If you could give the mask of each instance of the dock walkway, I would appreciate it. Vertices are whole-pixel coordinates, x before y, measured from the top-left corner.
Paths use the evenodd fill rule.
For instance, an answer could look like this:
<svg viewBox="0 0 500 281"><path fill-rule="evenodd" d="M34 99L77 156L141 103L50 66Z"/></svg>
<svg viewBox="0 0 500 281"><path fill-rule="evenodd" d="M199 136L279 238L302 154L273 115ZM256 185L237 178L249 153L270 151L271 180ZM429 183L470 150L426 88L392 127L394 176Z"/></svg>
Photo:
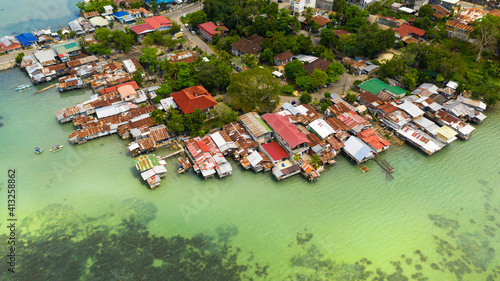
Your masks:
<svg viewBox="0 0 500 281"><path fill-rule="evenodd" d="M375 157L374 159L377 164L385 171L388 179L390 179L388 178L394 179L394 178L391 173L394 172L395 169L385 160L380 159L379 157Z"/></svg>
<svg viewBox="0 0 500 281"><path fill-rule="evenodd" d="M179 150L174 152L162 157L163 160L173 157L177 155L185 152L184 148L182 148Z"/></svg>

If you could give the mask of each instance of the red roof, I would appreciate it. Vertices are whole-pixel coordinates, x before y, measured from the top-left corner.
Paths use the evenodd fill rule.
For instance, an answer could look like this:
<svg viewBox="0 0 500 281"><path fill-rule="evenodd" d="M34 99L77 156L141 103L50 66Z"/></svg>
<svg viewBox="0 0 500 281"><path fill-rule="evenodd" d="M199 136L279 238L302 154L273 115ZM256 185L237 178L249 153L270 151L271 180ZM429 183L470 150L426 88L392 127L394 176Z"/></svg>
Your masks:
<svg viewBox="0 0 500 281"><path fill-rule="evenodd" d="M262 147L274 161L278 161L285 158L289 157L289 154L276 142L271 142L260 145L262 146Z"/></svg>
<svg viewBox="0 0 500 281"><path fill-rule="evenodd" d="M171 95L174 100L184 114L192 113L195 109L199 109L204 110L212 107L216 105L217 103L210 93L202 86L196 86L187 88Z"/></svg>
<svg viewBox="0 0 500 281"><path fill-rule="evenodd" d="M20 48L22 48L22 45L18 43L16 43L12 41L11 40L11 44L7 47L2 43L0 43L3 49L8 50L6 51L14 50Z"/></svg>
<svg viewBox="0 0 500 281"><path fill-rule="evenodd" d="M210 152L210 148L207 145L203 140L196 140L196 142L203 153L204 152Z"/></svg>
<svg viewBox="0 0 500 281"><path fill-rule="evenodd" d="M262 119L266 121L273 130L293 149L299 145L305 143L310 143L304 133L300 132L295 125L290 123L288 118L278 114L267 114L263 116L262 115Z"/></svg>
<svg viewBox="0 0 500 281"><path fill-rule="evenodd" d="M410 25L405 23L401 26L397 28L394 29L395 32L399 34L402 38L409 34L414 34L420 36L421 36L425 35L426 31L423 30Z"/></svg>
<svg viewBox="0 0 500 281"><path fill-rule="evenodd" d="M214 23L210 22L206 22L197 26L208 35L211 37L212 37L219 32L218 31L214 29L218 28L217 27Z"/></svg>
<svg viewBox="0 0 500 281"><path fill-rule="evenodd" d="M123 86L130 85L135 89L133 90L138 90L139 88L139 87L135 81L131 81L121 84L117 85L102 89L101 92L101 94L105 94L119 90L118 89L118 88Z"/></svg>
<svg viewBox="0 0 500 281"><path fill-rule="evenodd" d="M366 143L370 145L375 149L378 151L386 147L390 146L390 143L386 140L383 139L378 136L374 130L370 129L366 129L357 134L358 138L359 137Z"/></svg>
<svg viewBox="0 0 500 281"><path fill-rule="evenodd" d="M140 34L148 32L151 32L156 30L155 27L154 27L148 23L143 23L145 24L134 25L136 26L131 26L130 29L135 32L135 33L139 35Z"/></svg>
<svg viewBox="0 0 500 281"><path fill-rule="evenodd" d="M162 16L156 16L149 18L145 19L145 22L149 24L156 29L163 27L171 26L172 24L172 22L166 18Z"/></svg>

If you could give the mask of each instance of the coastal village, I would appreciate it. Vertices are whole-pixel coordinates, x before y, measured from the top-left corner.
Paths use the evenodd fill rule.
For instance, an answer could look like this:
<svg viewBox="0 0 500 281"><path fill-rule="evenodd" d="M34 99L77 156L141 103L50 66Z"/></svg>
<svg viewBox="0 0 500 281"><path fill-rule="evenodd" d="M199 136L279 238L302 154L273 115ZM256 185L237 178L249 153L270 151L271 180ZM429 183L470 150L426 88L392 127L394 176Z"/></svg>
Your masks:
<svg viewBox="0 0 500 281"><path fill-rule="evenodd" d="M104 1L92 11L91 2L82 7L79 18L69 23L63 31L40 30L1 38L0 51L7 53L29 48L35 51L19 59L19 65L35 85L50 82L62 94L77 89L90 89L93 94L89 100L57 110L54 115L61 124L73 122L74 130L67 138L71 145L84 145L88 141L115 134L129 142L127 149L142 179L152 189L157 188L167 173L167 158L176 157L178 162L175 168L179 174L190 171L205 179L231 177L235 164L257 173L268 172L278 181L300 174L308 181L320 180L321 173L330 171L337 157L347 157L364 173L370 170L362 164L368 161L375 161L390 178L396 169L379 156L392 146L404 141L428 155L436 153L457 141L466 141L487 117L484 113L490 104L489 99L476 96L476 85L467 88L463 81L439 66L431 68L415 73L413 65L401 72L388 64L399 56L385 61L373 59L372 54L347 50L333 52L334 46L359 35L363 26L357 32L342 24L346 14L339 12L332 1L326 0L261 3L259 13L248 15L249 31L231 29L230 17L225 22L210 15L209 10L215 1L188 3L177 1ZM382 32L390 31L393 36L388 41L400 47L394 51L399 54L410 48L425 48L432 42L425 35L430 32L434 38L438 33L419 28L424 7L431 9L429 20L445 25L444 38L467 42L475 36L474 29L481 18L498 20L500 11L491 6L464 8L457 0L441 0L391 4L365 0L346 2L345 10L353 6L361 18ZM296 42L289 46L273 46L276 35L259 29L259 25L266 25L277 14L287 18L288 35L308 41L304 49ZM96 51L115 36L102 40L101 34L117 28L134 39L129 48L120 49L117 38L109 54ZM151 154L159 148L169 148L172 153L162 156ZM499 52L490 44L484 44L484 54ZM174 11L179 11L180 23L168 17ZM190 7L196 11L189 14L181 12ZM383 14L362 14L378 10ZM156 5L162 6L166 12L161 13Z"/></svg>

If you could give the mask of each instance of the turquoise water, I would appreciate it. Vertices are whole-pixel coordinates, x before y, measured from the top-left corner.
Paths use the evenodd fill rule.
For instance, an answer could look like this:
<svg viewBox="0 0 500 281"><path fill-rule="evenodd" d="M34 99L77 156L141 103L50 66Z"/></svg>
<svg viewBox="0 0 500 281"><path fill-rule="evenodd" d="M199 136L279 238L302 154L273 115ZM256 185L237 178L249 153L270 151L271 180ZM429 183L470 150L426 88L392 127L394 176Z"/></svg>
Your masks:
<svg viewBox="0 0 500 281"><path fill-rule="evenodd" d="M2 260L0 280L54 280L106 280L121 279L140 280L148 274L151 279L189 280L232 280L239 276L251 276L258 280L283 280L289 277L296 280L371 280L375 277L388 277L394 280L449 280L499 280L500 180L500 124L498 111L487 112L488 117L468 141L457 141L431 157L407 145L392 147L382 155L395 167L394 180L387 181L381 169L373 162L367 163L370 173L363 173L341 154L336 158L337 164L323 173L318 182L312 184L298 176L277 183L270 174L257 174L237 168L232 177L205 181L193 174L176 175L174 160L169 161L169 173L159 189L151 191L142 183L126 150L127 143L115 135L72 147L66 138L74 129L72 124L58 124L54 112L90 98L91 92L82 90L60 94L54 89L35 95L36 88L19 93L12 89L29 81L19 68L0 73L0 123L0 148L2 177L0 181L0 208L6 211L6 169L15 168L17 172L17 215L20 234L19 258L17 275L6 275ZM53 144L64 144L64 149L54 154L48 151ZM40 156L33 153L33 146L41 146L46 150ZM6 220L2 210L0 233L5 233ZM197 249L204 255L192 255L192 249ZM168 150L159 150L155 154L166 155ZM205 271L192 265L205 264ZM137 225L123 220L132 217ZM71 258L66 256L68 249L72 250ZM103 252L114 256L109 258Z"/></svg>
<svg viewBox="0 0 500 281"><path fill-rule="evenodd" d="M54 32L60 29L61 25L67 26L68 22L74 20L77 16L77 9L75 5L79 0L48 0L40 1L32 0L14 1L0 0L0 37L14 34L18 34L44 28L51 28Z"/></svg>

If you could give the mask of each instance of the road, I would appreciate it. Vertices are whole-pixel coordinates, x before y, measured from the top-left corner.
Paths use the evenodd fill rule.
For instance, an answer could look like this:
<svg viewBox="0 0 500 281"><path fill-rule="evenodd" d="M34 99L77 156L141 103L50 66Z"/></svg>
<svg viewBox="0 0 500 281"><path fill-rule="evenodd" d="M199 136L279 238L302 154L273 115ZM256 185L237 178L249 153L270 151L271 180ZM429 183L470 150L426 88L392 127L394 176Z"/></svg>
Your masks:
<svg viewBox="0 0 500 281"><path fill-rule="evenodd" d="M180 19L184 13L189 14L201 10L203 7L201 2L199 3L195 3L183 8L175 10L169 13L163 14L171 19L170 20L174 21L181 25L187 40L192 42L195 45L199 47L202 51L207 53L207 55L211 55L215 53L214 52L205 41L203 41L200 37L196 35L192 35L183 25Z"/></svg>

